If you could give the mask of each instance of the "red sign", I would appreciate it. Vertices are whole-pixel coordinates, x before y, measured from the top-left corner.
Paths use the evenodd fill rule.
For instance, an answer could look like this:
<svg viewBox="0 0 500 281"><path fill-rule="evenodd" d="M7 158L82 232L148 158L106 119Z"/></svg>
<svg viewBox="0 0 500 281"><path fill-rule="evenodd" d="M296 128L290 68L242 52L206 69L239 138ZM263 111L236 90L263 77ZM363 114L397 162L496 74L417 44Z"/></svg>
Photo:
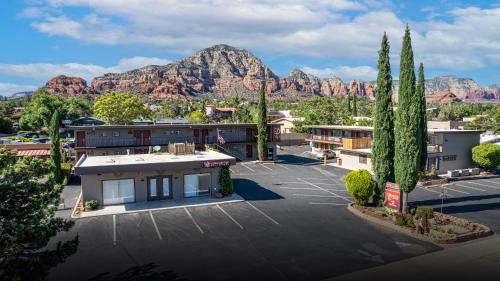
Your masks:
<svg viewBox="0 0 500 281"><path fill-rule="evenodd" d="M388 182L384 185L386 185L385 194L385 201L384 206L393 209L400 211L401 193L399 187L400 186L394 183Z"/></svg>
<svg viewBox="0 0 500 281"><path fill-rule="evenodd" d="M203 162L203 167L207 168L222 167L226 167L230 166L230 161L228 160L220 160L216 161L207 161Z"/></svg>

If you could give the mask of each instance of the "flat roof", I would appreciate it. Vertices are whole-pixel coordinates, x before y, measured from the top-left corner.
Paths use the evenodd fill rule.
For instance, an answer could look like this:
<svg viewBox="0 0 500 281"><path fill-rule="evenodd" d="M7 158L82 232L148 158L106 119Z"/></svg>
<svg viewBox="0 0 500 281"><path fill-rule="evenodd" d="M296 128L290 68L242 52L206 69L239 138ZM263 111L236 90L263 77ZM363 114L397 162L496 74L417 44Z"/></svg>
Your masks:
<svg viewBox="0 0 500 281"><path fill-rule="evenodd" d="M68 126L68 128L73 129L125 129L129 128L132 129L136 128L137 129L160 128L209 128L240 127L257 127L257 123L219 123L215 124L143 124L121 125L92 125L72 126ZM268 125L275 126L280 126L280 124L267 123Z"/></svg>
<svg viewBox="0 0 500 281"><path fill-rule="evenodd" d="M205 162L229 161L230 165L235 164L236 160L234 157L219 152L211 151L196 151L196 154L180 155L175 155L167 153L136 154L126 155L92 156L82 157L77 163L74 168L76 174L88 174L127 171L141 171L153 169L169 169L192 168L202 168Z"/></svg>

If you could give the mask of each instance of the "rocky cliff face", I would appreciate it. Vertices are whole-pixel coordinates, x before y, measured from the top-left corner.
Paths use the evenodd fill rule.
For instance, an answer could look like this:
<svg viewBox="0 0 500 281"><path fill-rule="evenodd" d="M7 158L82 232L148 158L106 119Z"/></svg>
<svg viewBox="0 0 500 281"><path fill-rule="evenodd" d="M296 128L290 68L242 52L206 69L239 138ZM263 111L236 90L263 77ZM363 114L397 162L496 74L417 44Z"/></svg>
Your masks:
<svg viewBox="0 0 500 281"><path fill-rule="evenodd" d="M187 58L164 66L150 66L120 74L106 74L93 80L92 87L101 92L109 90L128 91L138 95L150 95L160 98L170 98L194 96L205 93L214 93L220 96L226 96L235 92L243 94L248 93L256 93L264 83L268 92L275 92L279 87L279 78L257 58L245 50L224 45L215 45L215 46L202 50Z"/></svg>
<svg viewBox="0 0 500 281"><path fill-rule="evenodd" d="M376 85L375 81L351 81L347 83L336 77L328 78L320 78L297 69L293 70L288 77L280 78L276 75L256 57L246 50L225 45L216 45L195 53L191 56L173 63L161 66L152 65L122 73L109 73L94 79L89 88L83 79L75 77L58 76L50 80L45 87L49 91L59 93L66 96L101 93L109 90L130 92L137 95L154 97L159 99L186 98L202 95L221 97L225 97L236 94L254 97L261 85L265 85L266 90L272 99L286 99L292 97L308 97L316 95L333 96L344 96L348 94L374 99ZM471 79L458 78L450 76L443 76L434 78L426 81L426 92L427 96L440 95L444 92L450 92L458 99L466 101L500 100L500 87L495 85L484 89ZM394 80L393 89L397 100L397 88L398 82Z"/></svg>
<svg viewBox="0 0 500 281"><path fill-rule="evenodd" d="M77 77L70 77L61 75L53 78L47 82L43 88L45 90L52 93L56 93L66 97L83 95L94 94L99 94L93 88L89 87L84 79Z"/></svg>
<svg viewBox="0 0 500 281"><path fill-rule="evenodd" d="M456 102L460 102L461 100L455 95L450 91L444 91L442 92L441 92L426 96L426 102L430 104L440 104Z"/></svg>

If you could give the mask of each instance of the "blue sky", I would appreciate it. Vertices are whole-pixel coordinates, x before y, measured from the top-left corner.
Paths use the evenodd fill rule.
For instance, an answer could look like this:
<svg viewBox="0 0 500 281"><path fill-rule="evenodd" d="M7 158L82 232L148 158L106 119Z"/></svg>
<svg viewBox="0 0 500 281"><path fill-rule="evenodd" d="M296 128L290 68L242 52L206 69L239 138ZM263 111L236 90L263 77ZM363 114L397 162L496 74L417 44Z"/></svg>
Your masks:
<svg viewBox="0 0 500 281"><path fill-rule="evenodd" d="M410 24L416 63L424 62L427 78L444 75L472 78L483 86L500 83L500 0L486 1L455 1L326 0L257 0L253 1L207 0L21 0L17 1L1 1L0 22L2 48L0 54L0 95L8 95L14 92L33 89L42 85L50 78L60 74L83 77L90 83L91 79L106 72L121 72L150 64L165 64L187 56L193 52L220 43L245 48L259 57L278 75L285 76L295 67L322 77L338 76L347 82L353 79L373 80L376 76L377 53L384 30L390 38L393 76L397 77L401 38L406 23Z"/></svg>

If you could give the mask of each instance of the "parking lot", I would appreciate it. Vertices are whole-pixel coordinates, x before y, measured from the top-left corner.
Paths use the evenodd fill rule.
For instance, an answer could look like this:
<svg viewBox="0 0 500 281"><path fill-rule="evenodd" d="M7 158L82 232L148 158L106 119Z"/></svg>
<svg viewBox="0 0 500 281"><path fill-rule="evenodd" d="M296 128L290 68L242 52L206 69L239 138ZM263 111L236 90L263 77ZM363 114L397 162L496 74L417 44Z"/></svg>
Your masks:
<svg viewBox="0 0 500 281"><path fill-rule="evenodd" d="M358 219L346 210L346 205L353 200L345 191L343 184L345 171L331 167L325 167L318 161L301 156L301 151L292 149L283 152L278 164L263 164L241 163L231 168L237 193L248 201L242 203L214 205L79 219L70 232L60 234L56 240L67 240L78 234L80 242L77 252L50 272L49 280L66 280L70 275L73 280L117 280L126 279L147 280L318 280L438 250L436 246L416 240Z"/></svg>

